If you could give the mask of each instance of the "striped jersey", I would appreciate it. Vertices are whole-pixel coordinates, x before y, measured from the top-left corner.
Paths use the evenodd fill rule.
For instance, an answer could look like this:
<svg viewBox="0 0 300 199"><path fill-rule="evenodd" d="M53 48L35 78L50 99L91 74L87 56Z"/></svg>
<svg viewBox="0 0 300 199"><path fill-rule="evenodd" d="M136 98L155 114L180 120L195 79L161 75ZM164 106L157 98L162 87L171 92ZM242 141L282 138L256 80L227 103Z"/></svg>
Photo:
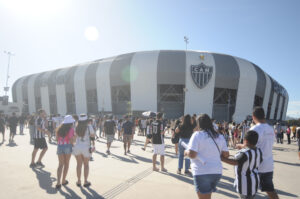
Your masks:
<svg viewBox="0 0 300 199"><path fill-rule="evenodd" d="M33 134L33 138L37 139L44 138L45 138L45 134L42 132L38 130L38 128L43 129L45 129L45 120L43 118L39 117L38 117L35 122L35 127L36 125L34 136Z"/></svg>
<svg viewBox="0 0 300 199"><path fill-rule="evenodd" d="M246 148L241 150L235 155L235 159L238 161L238 165L235 168L235 180L234 185L236 189L236 191L242 195L248 196L252 196L255 195L258 189L259 183L259 179L258 168L261 163L263 160L262 151L258 148L254 149Z"/></svg>

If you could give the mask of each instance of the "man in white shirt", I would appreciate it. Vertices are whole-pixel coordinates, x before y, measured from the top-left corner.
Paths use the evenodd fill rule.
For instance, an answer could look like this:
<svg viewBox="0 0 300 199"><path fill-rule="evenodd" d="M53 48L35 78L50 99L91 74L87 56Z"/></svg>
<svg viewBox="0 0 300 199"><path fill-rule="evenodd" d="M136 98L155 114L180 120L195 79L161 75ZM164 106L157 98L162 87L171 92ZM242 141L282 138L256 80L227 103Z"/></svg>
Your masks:
<svg viewBox="0 0 300 199"><path fill-rule="evenodd" d="M275 138L275 135L273 127L266 123L264 109L261 107L255 107L253 111L252 117L255 124L256 125L252 126L250 130L256 131L259 135L257 144L256 146L261 149L263 158L263 162L261 164L258 168L258 170L260 178L260 183L261 189L263 192L267 192L269 198L274 199L278 199L278 196L274 188L273 179L273 174L274 164L272 151ZM240 146L237 147L240 148Z"/></svg>

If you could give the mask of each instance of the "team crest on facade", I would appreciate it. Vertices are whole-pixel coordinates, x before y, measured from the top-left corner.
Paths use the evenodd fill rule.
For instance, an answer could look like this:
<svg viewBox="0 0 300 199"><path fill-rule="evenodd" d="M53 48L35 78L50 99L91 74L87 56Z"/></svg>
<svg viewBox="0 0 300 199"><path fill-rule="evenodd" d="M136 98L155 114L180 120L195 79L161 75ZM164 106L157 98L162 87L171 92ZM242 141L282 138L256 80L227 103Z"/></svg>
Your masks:
<svg viewBox="0 0 300 199"><path fill-rule="evenodd" d="M203 63L201 63L197 65L191 65L191 72L192 78L195 84L200 88L204 88L208 83L212 76L213 72L213 67L211 66L207 66Z"/></svg>

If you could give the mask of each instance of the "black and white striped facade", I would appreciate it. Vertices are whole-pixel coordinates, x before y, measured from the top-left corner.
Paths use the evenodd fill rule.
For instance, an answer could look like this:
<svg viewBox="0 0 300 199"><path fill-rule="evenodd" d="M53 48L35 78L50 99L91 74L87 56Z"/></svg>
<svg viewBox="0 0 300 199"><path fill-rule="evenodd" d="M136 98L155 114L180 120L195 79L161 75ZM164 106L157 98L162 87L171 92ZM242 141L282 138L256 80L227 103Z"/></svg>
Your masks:
<svg viewBox="0 0 300 199"><path fill-rule="evenodd" d="M24 107L22 111L32 113L41 107L51 114L89 113L110 112L117 114L122 114L130 112L155 111L163 111L167 117L178 117L183 114L206 113L219 120L228 120L243 121L246 116L251 114L253 107L257 105L263 106L269 119L282 120L286 118L288 95L284 88L256 65L246 60L233 56L215 53L195 51L165 50L147 51L124 54L117 56L93 61L65 68L30 75L22 77L15 82L12 88L13 100Z"/></svg>

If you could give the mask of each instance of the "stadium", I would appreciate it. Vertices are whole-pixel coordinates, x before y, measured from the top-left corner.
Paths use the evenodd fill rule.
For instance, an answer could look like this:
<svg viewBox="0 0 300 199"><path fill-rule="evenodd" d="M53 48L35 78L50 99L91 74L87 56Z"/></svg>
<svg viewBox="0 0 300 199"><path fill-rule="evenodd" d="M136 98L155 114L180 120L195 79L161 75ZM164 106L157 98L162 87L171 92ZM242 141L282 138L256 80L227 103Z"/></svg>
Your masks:
<svg viewBox="0 0 300 199"><path fill-rule="evenodd" d="M32 113L41 108L45 109L48 114L75 114L86 113L90 114L109 113L120 115L128 113L137 114L146 111L159 111L164 112L166 118L176 118L186 114L192 114L207 113L216 120L235 121L240 122L250 115L254 106L261 106L265 109L267 120L285 120L286 116L288 100L288 93L279 83L267 74L258 66L244 59L228 55L208 52L175 50L158 50L156 51L144 51L125 54L84 63L73 66L26 76L19 78L14 84L12 88L13 101L22 107L23 113Z"/></svg>

